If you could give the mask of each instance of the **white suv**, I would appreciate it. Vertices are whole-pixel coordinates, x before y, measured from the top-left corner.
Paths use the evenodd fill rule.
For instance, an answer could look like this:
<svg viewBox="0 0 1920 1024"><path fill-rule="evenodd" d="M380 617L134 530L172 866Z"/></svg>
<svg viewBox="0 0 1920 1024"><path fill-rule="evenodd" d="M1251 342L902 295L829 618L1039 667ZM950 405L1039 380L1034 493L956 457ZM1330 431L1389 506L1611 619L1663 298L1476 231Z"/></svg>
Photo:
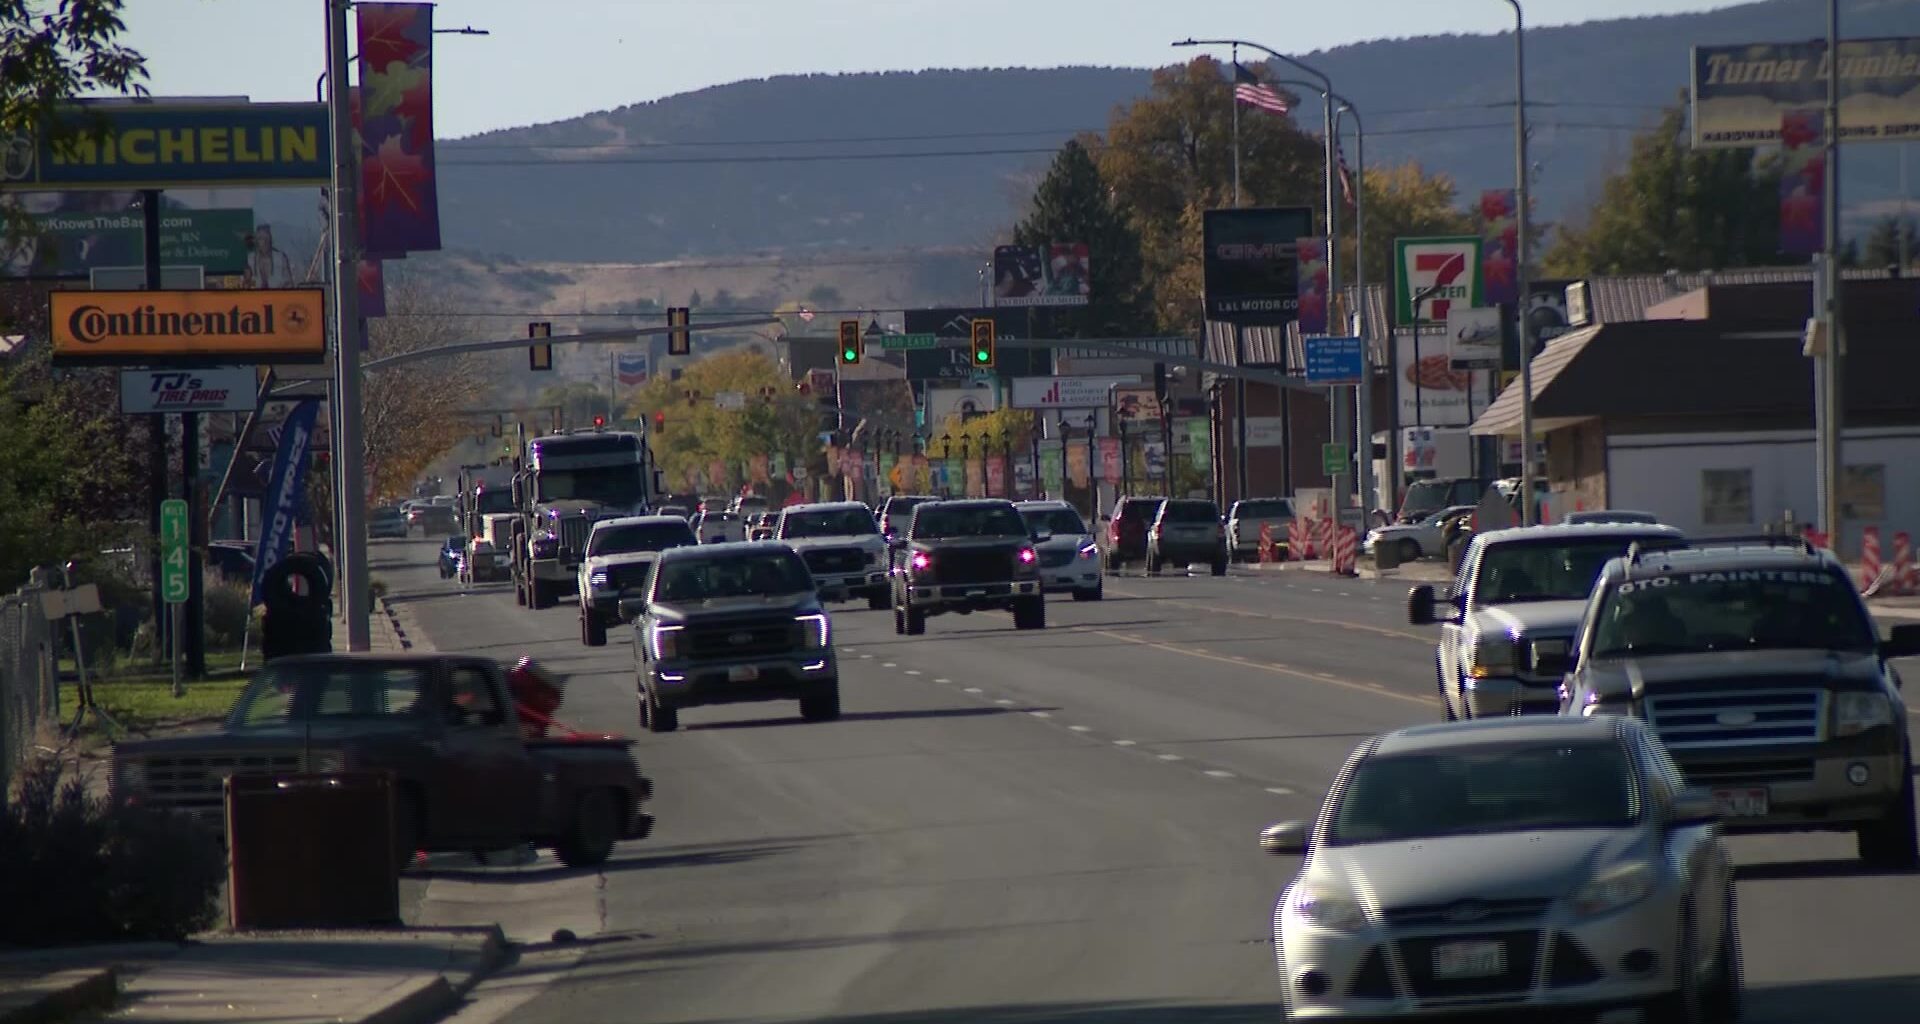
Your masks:
<svg viewBox="0 0 1920 1024"><path fill-rule="evenodd" d="M582 642L588 646L604 646L607 627L619 620L619 602L624 591L640 592L659 553L669 548L697 544L695 534L685 519L671 515L648 515L604 519L593 523L578 572L579 611Z"/></svg>

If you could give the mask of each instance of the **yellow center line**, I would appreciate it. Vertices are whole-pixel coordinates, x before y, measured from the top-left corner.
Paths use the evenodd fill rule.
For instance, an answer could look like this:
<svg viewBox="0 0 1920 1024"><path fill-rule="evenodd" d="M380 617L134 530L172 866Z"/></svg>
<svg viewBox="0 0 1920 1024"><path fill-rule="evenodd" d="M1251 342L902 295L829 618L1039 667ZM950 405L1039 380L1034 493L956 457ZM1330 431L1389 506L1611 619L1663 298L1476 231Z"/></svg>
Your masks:
<svg viewBox="0 0 1920 1024"><path fill-rule="evenodd" d="M1436 641L1433 636L1401 630L1345 621L1263 612L1171 598L1162 598L1116 589L1115 592L1127 597L1152 601L1170 606L1196 609L1216 614L1224 614L1282 622L1291 622L1363 632L1392 638L1412 640L1430 646Z"/></svg>
<svg viewBox="0 0 1920 1024"><path fill-rule="evenodd" d="M1186 656L1293 677L1310 682L1335 686L1369 694L1391 697L1431 708L1438 706L1436 700L1388 689L1378 683L1353 681L1322 674L1312 674L1272 664L1261 664L1233 657L1222 656L1172 644L1135 638L1123 634L1091 629L1089 632L1125 642Z"/></svg>

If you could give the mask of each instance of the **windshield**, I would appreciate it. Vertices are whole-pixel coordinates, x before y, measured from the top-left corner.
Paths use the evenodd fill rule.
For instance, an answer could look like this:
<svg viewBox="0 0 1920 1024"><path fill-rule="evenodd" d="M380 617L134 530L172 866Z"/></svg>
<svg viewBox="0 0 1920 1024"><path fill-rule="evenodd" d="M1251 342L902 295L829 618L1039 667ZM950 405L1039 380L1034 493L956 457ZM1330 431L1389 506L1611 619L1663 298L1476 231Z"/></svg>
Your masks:
<svg viewBox="0 0 1920 1024"><path fill-rule="evenodd" d="M981 537L1026 537L1029 532L1022 518L1010 505L994 506L950 506L928 505L916 510L913 525L913 536L917 539Z"/></svg>
<svg viewBox="0 0 1920 1024"><path fill-rule="evenodd" d="M1511 541L1488 545L1481 558L1474 586L1473 603L1481 606L1520 602L1586 599L1606 562L1622 555L1635 540L1648 549L1684 546L1678 538L1623 535L1575 540Z"/></svg>
<svg viewBox="0 0 1920 1024"><path fill-rule="evenodd" d="M409 665L324 662L318 664L271 665L257 674L236 702L228 721L231 728L267 728L285 724L299 717L325 719L392 718L412 714L426 685L427 669ZM307 706L296 708L296 700L303 700Z"/></svg>
<svg viewBox="0 0 1920 1024"><path fill-rule="evenodd" d="M697 543L691 529L685 522L668 523L645 523L603 528L591 533L588 556L641 552L661 551L671 547Z"/></svg>
<svg viewBox="0 0 1920 1024"><path fill-rule="evenodd" d="M633 505L641 503L645 497L641 465L633 463L610 466L563 470L543 470L536 475L537 501L578 500L604 504Z"/></svg>
<svg viewBox="0 0 1920 1024"><path fill-rule="evenodd" d="M870 512L863 508L848 508L812 511L788 511L781 516L780 535L782 539L797 538L877 534L878 528Z"/></svg>
<svg viewBox="0 0 1920 1024"><path fill-rule="evenodd" d="M1212 502L1190 501L1172 501L1166 503L1160 517L1162 522L1193 523L1204 523L1217 522L1219 518L1217 508Z"/></svg>
<svg viewBox="0 0 1920 1024"><path fill-rule="evenodd" d="M1030 528L1037 530L1043 529L1055 535L1083 535L1089 533L1079 514L1071 509L1057 508L1021 510L1021 515Z"/></svg>
<svg viewBox="0 0 1920 1024"><path fill-rule="evenodd" d="M1345 787L1329 828L1329 845L1348 845L1466 834L1577 828L1613 828L1632 824L1639 816L1638 796L1624 750L1614 741L1468 748L1363 759Z"/></svg>
<svg viewBox="0 0 1920 1024"><path fill-rule="evenodd" d="M686 558L668 561L660 567L653 597L656 601L694 601L757 595L782 595L806 592L814 588L811 574L796 554L786 550L774 550L749 555L707 559Z"/></svg>
<svg viewBox="0 0 1920 1024"><path fill-rule="evenodd" d="M1638 656L1746 649L1796 649L1870 651L1876 647L1876 634L1859 603L1850 580L1825 570L1785 570L1765 569L1674 573L1622 582L1607 595L1599 612L1592 644L1595 657Z"/></svg>
<svg viewBox="0 0 1920 1024"><path fill-rule="evenodd" d="M483 515L487 514L508 513L514 511L511 491L504 489L481 491L476 498L476 511Z"/></svg>
<svg viewBox="0 0 1920 1024"><path fill-rule="evenodd" d="M399 508L391 507L383 507L372 510L372 518L377 519L389 519L400 518L405 515Z"/></svg>
<svg viewBox="0 0 1920 1024"><path fill-rule="evenodd" d="M1124 522L1151 522L1158 512L1162 501L1155 501L1128 500L1122 502L1116 518Z"/></svg>
<svg viewBox="0 0 1920 1024"><path fill-rule="evenodd" d="M1431 509L1449 504L1452 487L1451 481L1433 480L1423 480L1410 484L1402 503L1402 510L1407 513Z"/></svg>
<svg viewBox="0 0 1920 1024"><path fill-rule="evenodd" d="M1292 511L1288 503L1282 500L1246 500L1235 505L1234 516L1241 518L1268 518L1291 517Z"/></svg>

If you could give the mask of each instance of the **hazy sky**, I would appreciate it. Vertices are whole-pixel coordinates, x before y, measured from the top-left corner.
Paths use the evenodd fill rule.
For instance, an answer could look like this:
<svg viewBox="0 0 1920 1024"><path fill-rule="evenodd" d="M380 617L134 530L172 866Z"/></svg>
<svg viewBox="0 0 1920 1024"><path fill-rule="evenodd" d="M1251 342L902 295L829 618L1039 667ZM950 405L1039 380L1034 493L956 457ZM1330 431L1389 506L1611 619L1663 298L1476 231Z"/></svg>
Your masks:
<svg viewBox="0 0 1920 1024"><path fill-rule="evenodd" d="M487 37L442 36L437 39L435 97L436 134L447 137L565 118L742 79L788 74L960 67L1088 65L1156 66L1179 58L1168 44L1178 38L1240 35L1295 54L1391 35L1499 32L1511 25L1510 7L1497 0L852 0L441 0L435 26L489 29ZM126 42L146 54L153 95L246 95L258 101L311 99L324 57L322 0L128 0ZM1724 0L1525 0L1529 23L1540 25L1731 6Z"/></svg>

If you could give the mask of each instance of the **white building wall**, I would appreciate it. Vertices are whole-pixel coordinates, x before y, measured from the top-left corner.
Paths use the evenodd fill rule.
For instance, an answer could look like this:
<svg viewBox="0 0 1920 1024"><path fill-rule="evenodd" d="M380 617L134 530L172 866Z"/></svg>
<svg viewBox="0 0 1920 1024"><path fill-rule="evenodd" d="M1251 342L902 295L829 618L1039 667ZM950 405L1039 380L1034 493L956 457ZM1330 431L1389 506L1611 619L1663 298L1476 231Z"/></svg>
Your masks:
<svg viewBox="0 0 1920 1024"><path fill-rule="evenodd" d="M1608 505L1615 508L1647 510L1689 533L1702 536L1760 531L1766 524L1781 522L1790 511L1794 523L1814 522L1818 517L1813 437L1810 431L1612 435L1607 438ZM1873 524L1881 529L1883 555L1890 558L1892 533L1905 530L1920 539L1920 428L1850 429L1843 440L1843 462L1858 472L1843 490L1843 502L1856 505L1859 517L1844 520L1840 549L1845 558L1858 558L1861 528ZM1750 480L1750 497L1740 518L1741 502L1725 488L1716 489L1718 522L1709 523L1709 473L1715 471L1720 483ZM1873 508L1872 467L1878 467L1879 509Z"/></svg>

